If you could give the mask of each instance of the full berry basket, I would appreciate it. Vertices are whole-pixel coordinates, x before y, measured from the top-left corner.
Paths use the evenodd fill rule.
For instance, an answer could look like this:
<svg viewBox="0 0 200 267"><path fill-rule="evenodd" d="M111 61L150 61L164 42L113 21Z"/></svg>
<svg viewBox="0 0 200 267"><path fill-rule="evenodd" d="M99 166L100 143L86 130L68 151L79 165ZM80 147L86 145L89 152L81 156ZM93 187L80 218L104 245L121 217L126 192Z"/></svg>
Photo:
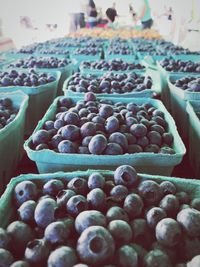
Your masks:
<svg viewBox="0 0 200 267"><path fill-rule="evenodd" d="M24 147L30 159L36 162L39 173L44 173L60 171L82 170L87 170L88 168L95 169L103 169L107 168L112 170L121 165L122 163L134 166L138 172L141 172L153 174L161 174L170 175L172 172L174 167L180 163L186 151L183 143L177 131L175 123L173 119L164 106L161 101L147 98L136 98L133 100L126 98L121 98L120 102L125 103L133 102L139 104L149 103L160 110L164 112L166 121L168 122L169 128L169 132L171 132L174 138L174 149L176 153L172 155L166 154L159 154L143 152L141 153L118 155L99 155L77 154L67 154L57 153L51 150L47 149L36 151L31 148L31 144L32 136L25 142ZM57 98L50 107L43 118L38 124L34 132L42 128L45 121L53 119L56 111L59 98ZM115 103L119 102L118 98L109 98ZM81 98L73 98L72 101L77 102Z"/></svg>
<svg viewBox="0 0 200 267"><path fill-rule="evenodd" d="M188 137L188 115L186 111L186 102L190 100L200 100L200 92L188 92L174 85L173 83L177 80L187 76L191 76L190 77L194 76L200 77L200 75L196 74L191 75L189 74L181 73L183 74L170 74L167 80L168 82L168 86L170 90L171 110L172 114L174 118L177 123L177 125L179 132L183 139L189 138Z"/></svg>
<svg viewBox="0 0 200 267"><path fill-rule="evenodd" d="M113 171L103 170L89 170L85 171L63 172L50 173L46 174L24 174L19 176L12 179L11 180L1 198L0 203L0 227L6 228L9 223L13 220L15 215L14 210L12 195L14 191L15 186L19 183L23 181L29 180L35 183L36 185L41 186L51 179L60 179L67 182L73 178L77 177L81 177L87 179L89 175L94 172L98 172L103 175L107 179L113 176ZM178 191L184 191L188 193L191 198L200 198L200 180L179 178L172 177L143 174L138 174L141 181L146 180L153 180L159 183L165 181L169 181L175 184Z"/></svg>
<svg viewBox="0 0 200 267"><path fill-rule="evenodd" d="M200 141L200 130L199 132L200 126L200 121L196 113L196 112L200 112L200 102L198 101L188 101L187 104L186 109L188 114L189 122L189 157L190 163L194 171L195 175L195 176L198 180L200 177L200 153L199 149Z"/></svg>
<svg viewBox="0 0 200 267"><path fill-rule="evenodd" d="M143 90L140 92L134 92L119 94L116 93L112 94L104 93L100 94L96 94L96 96L107 98L119 97L119 98L123 97L128 98L132 98L138 97L136 98L141 98L145 97L146 98L150 98L154 96L154 95L157 91L157 84L154 83L154 80L151 89L147 89ZM64 82L63 89L64 95L65 95L69 97L84 97L84 93L75 92L69 89L68 86L69 82L72 80L72 77L70 77ZM141 76L146 75L145 72L140 72ZM95 77L98 77L102 75L100 75L95 75ZM137 74L139 74L138 71Z"/></svg>
<svg viewBox="0 0 200 267"><path fill-rule="evenodd" d="M13 121L0 130L0 159L1 157L0 164L0 180L1 184L0 189L0 195L4 188L12 176L13 171L15 170L20 159L21 159L23 147L24 137L25 120L27 107L28 107L28 96L19 90L15 92L5 93L0 93L0 98L10 98L12 101L15 108L19 109L18 113Z"/></svg>
<svg viewBox="0 0 200 267"><path fill-rule="evenodd" d="M59 72L55 72L49 71L47 72L51 74L56 78L55 81L51 82L47 84L33 87L21 86L16 86L0 87L0 92L14 92L18 90L22 91L23 92L29 96L28 108L27 109L26 119L25 134L30 134L33 130L37 124L38 120L40 120L56 96L57 92L58 83L60 78L61 73ZM45 71L38 71L38 73L42 73Z"/></svg>

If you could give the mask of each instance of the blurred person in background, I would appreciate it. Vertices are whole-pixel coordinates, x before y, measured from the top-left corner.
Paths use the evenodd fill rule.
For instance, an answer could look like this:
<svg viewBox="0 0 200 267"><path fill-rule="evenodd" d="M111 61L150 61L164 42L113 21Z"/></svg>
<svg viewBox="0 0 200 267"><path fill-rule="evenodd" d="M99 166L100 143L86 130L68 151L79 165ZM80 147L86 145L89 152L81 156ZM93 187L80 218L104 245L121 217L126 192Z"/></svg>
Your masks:
<svg viewBox="0 0 200 267"><path fill-rule="evenodd" d="M140 21L142 25L142 29L147 29L151 28L153 24L153 20L151 14L151 10L149 2L149 0L141 0L137 3L139 3L139 11L137 12L136 21ZM135 13L135 11L133 10L134 13L132 15L136 14Z"/></svg>
<svg viewBox="0 0 200 267"><path fill-rule="evenodd" d="M96 25L97 27L98 19L98 15L97 11L96 6L93 0L89 0L87 6L86 5L87 18L88 26L91 28L95 27Z"/></svg>
<svg viewBox="0 0 200 267"><path fill-rule="evenodd" d="M112 6L113 7L108 8L106 11L106 15L109 21L109 23L113 23L115 20L115 19L118 15L116 9L116 3L114 2Z"/></svg>
<svg viewBox="0 0 200 267"><path fill-rule="evenodd" d="M73 4L72 2L70 6L69 4L69 9L70 21L69 32L73 32L79 29L80 28L84 28L86 24L85 22L85 18L86 2L82 0L73 0Z"/></svg>

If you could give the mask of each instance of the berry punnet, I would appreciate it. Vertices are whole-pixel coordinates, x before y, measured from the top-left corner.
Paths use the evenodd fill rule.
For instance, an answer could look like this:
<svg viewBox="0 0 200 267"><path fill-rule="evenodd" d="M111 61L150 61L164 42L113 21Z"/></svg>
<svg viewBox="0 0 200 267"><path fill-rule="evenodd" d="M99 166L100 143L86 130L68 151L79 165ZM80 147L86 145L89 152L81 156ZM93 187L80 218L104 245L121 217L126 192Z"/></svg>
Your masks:
<svg viewBox="0 0 200 267"><path fill-rule="evenodd" d="M44 180L37 179L38 183L33 179L20 182L15 186L12 195L14 211L12 219L6 229L0 228L0 266L22 267L43 266L51 267L82 266L112 266L127 267L156 266L161 267L194 266L198 266L200 251L199 235L200 231L200 222L199 199L196 197L192 199L189 193L182 190L172 181L168 181L163 178L159 181L146 179L131 166L127 165L121 165L113 172L106 173L97 171L92 172L84 177L72 175L70 180L57 177L52 179Z"/></svg>

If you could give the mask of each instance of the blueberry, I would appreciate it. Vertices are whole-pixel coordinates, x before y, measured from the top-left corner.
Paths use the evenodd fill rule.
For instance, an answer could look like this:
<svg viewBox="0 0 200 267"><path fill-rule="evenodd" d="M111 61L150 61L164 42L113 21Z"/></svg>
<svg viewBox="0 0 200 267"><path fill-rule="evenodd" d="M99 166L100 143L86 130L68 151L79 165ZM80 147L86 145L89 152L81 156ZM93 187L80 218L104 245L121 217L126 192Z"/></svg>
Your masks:
<svg viewBox="0 0 200 267"><path fill-rule="evenodd" d="M188 236L193 237L198 237L200 232L199 227L200 229L200 212L196 210L191 208L187 208L180 211L177 215L177 220L183 228L185 232L186 232Z"/></svg>
<svg viewBox="0 0 200 267"><path fill-rule="evenodd" d="M72 124L78 126L80 121L79 116L74 112L67 112L65 116L64 115L64 120L66 124Z"/></svg>
<svg viewBox="0 0 200 267"><path fill-rule="evenodd" d="M66 227L65 223L61 221L57 221L49 224L46 228L44 234L45 240L46 240L52 244L59 245L65 244L70 234L70 229Z"/></svg>
<svg viewBox="0 0 200 267"><path fill-rule="evenodd" d="M65 124L65 122L63 120L59 119L58 119L54 121L54 128L58 130L64 126Z"/></svg>
<svg viewBox="0 0 200 267"><path fill-rule="evenodd" d="M31 241L27 244L27 246L25 252L25 259L29 262L33 264L45 264L48 257L50 253L50 249L46 241L42 239L35 239Z"/></svg>
<svg viewBox="0 0 200 267"><path fill-rule="evenodd" d="M93 172L88 178L88 187L90 190L95 188L99 188L103 189L105 184L105 180L104 176L97 172Z"/></svg>
<svg viewBox="0 0 200 267"><path fill-rule="evenodd" d="M162 136L165 132L165 130L161 125L155 124L157 125L152 125L150 128L151 131L155 131L161 134Z"/></svg>
<svg viewBox="0 0 200 267"><path fill-rule="evenodd" d="M84 99L86 102L91 101L96 101L96 97L94 93L90 92L89 92L84 95Z"/></svg>
<svg viewBox="0 0 200 267"><path fill-rule="evenodd" d="M7 249L8 249L10 241L11 241L9 236L6 231L2 228L0 228L0 248Z"/></svg>
<svg viewBox="0 0 200 267"><path fill-rule="evenodd" d="M38 226L42 228L46 228L49 224L55 221L55 210L57 209L57 205L56 201L50 198L46 198L39 201L36 207L34 215L35 221Z"/></svg>
<svg viewBox="0 0 200 267"><path fill-rule="evenodd" d="M200 198L194 198L191 202L191 207L199 211L200 211Z"/></svg>
<svg viewBox="0 0 200 267"><path fill-rule="evenodd" d="M159 205L162 209L164 209L168 216L174 217L173 216L178 212L179 206L179 202L177 197L171 194L167 194L169 195L164 196L160 202Z"/></svg>
<svg viewBox="0 0 200 267"><path fill-rule="evenodd" d="M156 249L154 250L152 250L147 253L144 259L144 261L143 263L145 267L150 267L154 266L161 267L172 267L172 265L169 258L167 254L166 255L163 251Z"/></svg>
<svg viewBox="0 0 200 267"><path fill-rule="evenodd" d="M167 217L167 216L166 212L162 209L158 207L153 207L155 208L152 208L147 212L146 216L147 222L150 228L155 228L158 222L163 219Z"/></svg>
<svg viewBox="0 0 200 267"><path fill-rule="evenodd" d="M52 179L48 181L43 185L43 192L44 196L45 194L55 197L58 193L59 191L64 189L64 185L62 181L57 179Z"/></svg>
<svg viewBox="0 0 200 267"><path fill-rule="evenodd" d="M113 143L108 143L106 148L104 152L105 155L121 155L123 154L123 150L121 146L119 144Z"/></svg>
<svg viewBox="0 0 200 267"><path fill-rule="evenodd" d="M137 253L134 248L128 245L123 245L125 246L121 246L116 252L116 262L117 266L124 267L137 267L138 265L138 257Z"/></svg>
<svg viewBox="0 0 200 267"><path fill-rule="evenodd" d="M155 231L156 237L158 241L159 242L163 245L170 247L172 247L177 244L180 240L182 234L181 227L177 221L171 218L165 218L161 220L160 220L156 226Z"/></svg>
<svg viewBox="0 0 200 267"><path fill-rule="evenodd" d="M80 194L85 195L87 192L88 191L87 182L84 178L78 177L71 179L68 183L67 187L69 188L67 189L73 190L76 194Z"/></svg>
<svg viewBox="0 0 200 267"><path fill-rule="evenodd" d="M88 147L89 143L93 136L87 136L83 138L82 141L82 146L87 147Z"/></svg>
<svg viewBox="0 0 200 267"><path fill-rule="evenodd" d="M96 131L96 127L94 123L92 122L87 122L83 124L80 129L81 135L83 138L88 136L92 136L95 135Z"/></svg>
<svg viewBox="0 0 200 267"><path fill-rule="evenodd" d="M155 131L151 131L149 132L148 132L147 136L149 140L149 141L151 144L155 144L159 146L160 146L162 142L162 138L160 134L161 133L159 133Z"/></svg>
<svg viewBox="0 0 200 267"><path fill-rule="evenodd" d="M139 184L138 188L138 192L141 197L143 198L144 202L151 205L156 204L158 203L161 197L161 189L159 185L155 181L147 180L148 181L143 181Z"/></svg>
<svg viewBox="0 0 200 267"><path fill-rule="evenodd" d="M109 223L108 228L109 232L111 233L114 239L116 244L119 246L127 244L131 241L132 237L132 230L129 224L126 222L122 220L113 220Z"/></svg>
<svg viewBox="0 0 200 267"><path fill-rule="evenodd" d="M72 106L72 100L71 99L66 97L63 97L59 99L58 102L58 106L61 107L61 106L69 108Z"/></svg>
<svg viewBox="0 0 200 267"><path fill-rule="evenodd" d="M85 197L81 195L74 195L76 196L72 196L68 201L66 206L67 210L68 213L72 216L76 216L81 212L85 210L87 210L88 206L88 205L87 201Z"/></svg>
<svg viewBox="0 0 200 267"><path fill-rule="evenodd" d="M144 205L142 200L140 196L136 194L132 193L133 194L130 194L125 198L123 207L124 209L128 214L130 218L134 218L139 216L141 213Z"/></svg>
<svg viewBox="0 0 200 267"><path fill-rule="evenodd" d="M112 133L109 137L108 141L111 143L115 143L121 146L122 147L124 152L126 151L128 147L128 143L127 139L125 135L119 132L114 132L116 133Z"/></svg>
<svg viewBox="0 0 200 267"><path fill-rule="evenodd" d="M163 143L169 145L170 147L173 143L173 139L174 141L173 135L170 133L163 133L162 137L162 141Z"/></svg>
<svg viewBox="0 0 200 267"><path fill-rule="evenodd" d="M66 246L62 246L52 251L48 259L48 267L70 267L74 266L77 262L78 261L75 250L73 248Z"/></svg>
<svg viewBox="0 0 200 267"><path fill-rule="evenodd" d="M137 144L143 148L144 148L149 145L149 141L147 137L145 136L143 137L141 137L137 139Z"/></svg>
<svg viewBox="0 0 200 267"><path fill-rule="evenodd" d="M14 263L9 266L11 267L30 267L29 263L23 260L24 261L19 260L19 261L12 262Z"/></svg>
<svg viewBox="0 0 200 267"><path fill-rule="evenodd" d="M87 195L87 198L88 204L91 209L99 210L103 210L105 208L106 202L106 196L103 190L99 188L94 188L96 189L92 189Z"/></svg>
<svg viewBox="0 0 200 267"><path fill-rule="evenodd" d="M109 260L112 261L115 249L115 244L113 239L111 235L108 230L101 226L91 226L82 232L77 242L77 252L79 257L84 263L93 265L93 264L98 266L98 265L102 266L103 264Z"/></svg>
<svg viewBox="0 0 200 267"><path fill-rule="evenodd" d="M130 128L130 132L136 137L142 137L146 135L147 133L147 129L145 125L141 124L133 124Z"/></svg>
<svg viewBox="0 0 200 267"><path fill-rule="evenodd" d="M107 210L106 217L108 222L115 220L122 220L128 222L129 220L128 216L124 209L120 208L121 207L114 206Z"/></svg>
<svg viewBox="0 0 200 267"><path fill-rule="evenodd" d="M150 144L148 145L144 148L144 152L151 153L158 153L160 149L158 145L154 144Z"/></svg>
<svg viewBox="0 0 200 267"><path fill-rule="evenodd" d="M139 153L143 152L143 149L140 145L136 144L132 144L134 145L129 145L128 148L128 153L132 154L135 153Z"/></svg>
<svg viewBox="0 0 200 267"><path fill-rule="evenodd" d="M126 186L121 185L117 185L113 187L110 192L110 197L111 195L112 199L116 200L118 202L119 200L119 202L123 200L127 197L128 193L128 190Z"/></svg>
<svg viewBox="0 0 200 267"><path fill-rule="evenodd" d="M61 131L61 133L62 137L68 140L73 141L79 140L80 136L80 130L77 126L69 124L69 125L64 126Z"/></svg>
<svg viewBox="0 0 200 267"><path fill-rule="evenodd" d="M175 195L177 190L175 186L172 182L168 181L163 181L160 185L161 189L163 193L163 195L171 194Z"/></svg>
<svg viewBox="0 0 200 267"><path fill-rule="evenodd" d="M113 112L113 107L110 105L105 104L101 106L99 110L99 115L106 119L107 118L113 115L114 111Z"/></svg>
<svg viewBox="0 0 200 267"><path fill-rule="evenodd" d="M137 181L138 179L136 171L132 166L126 165L122 165L116 169L114 173L114 180L117 186L119 184L124 185L130 187L134 185Z"/></svg>
<svg viewBox="0 0 200 267"><path fill-rule="evenodd" d="M118 119L114 116L110 116L112 117L108 117L105 123L105 128L107 132L108 133L110 134L117 131L119 127L119 123Z"/></svg>
<svg viewBox="0 0 200 267"><path fill-rule="evenodd" d="M77 149L74 143L68 140L65 140L61 141L58 145L58 151L61 153L77 153Z"/></svg>
<svg viewBox="0 0 200 267"><path fill-rule="evenodd" d="M98 155L102 154L105 149L107 145L107 141L106 137L100 134L98 134L94 136L89 143L89 146L88 147L91 154L95 154Z"/></svg>
<svg viewBox="0 0 200 267"><path fill-rule="evenodd" d="M14 262L14 258L10 252L2 248L0 248L0 263L2 267L10 267L13 262Z"/></svg>
<svg viewBox="0 0 200 267"><path fill-rule="evenodd" d="M75 196L76 193L72 190L68 189L67 190L63 190L59 191L59 192L56 197L57 204L59 208L65 208L68 200L73 196Z"/></svg>
<svg viewBox="0 0 200 267"><path fill-rule="evenodd" d="M35 146L36 146L42 143L47 143L49 140L49 135L48 131L44 130L39 130L33 134L32 137L32 141Z"/></svg>
<svg viewBox="0 0 200 267"><path fill-rule="evenodd" d="M19 183L15 186L14 193L14 200L17 205L18 206L19 206L23 203L28 200L36 200L38 196L38 191L37 187L33 182L29 181L23 181Z"/></svg>
<svg viewBox="0 0 200 267"><path fill-rule="evenodd" d="M86 229L91 226L99 226L106 227L106 218L101 212L94 210L87 210L89 211L84 211L80 213L79 214L76 218L75 221L75 227L76 231L80 234Z"/></svg>
<svg viewBox="0 0 200 267"><path fill-rule="evenodd" d="M32 240L34 237L34 232L31 227L23 222L19 221L13 221L13 222L9 224L7 228L7 232L10 237L12 241L11 246L11 252L18 257L23 255L25 248L28 242ZM17 247L16 245L17 243Z"/></svg>
<svg viewBox="0 0 200 267"><path fill-rule="evenodd" d="M44 129L48 131L49 130L53 129L54 127L54 122L49 120L50 121L46 121L43 126Z"/></svg>
<svg viewBox="0 0 200 267"><path fill-rule="evenodd" d="M29 223L34 221L34 214L36 206L36 202L32 200L27 200L29 201L26 201L19 207L18 212L20 220L22 220L24 222Z"/></svg>

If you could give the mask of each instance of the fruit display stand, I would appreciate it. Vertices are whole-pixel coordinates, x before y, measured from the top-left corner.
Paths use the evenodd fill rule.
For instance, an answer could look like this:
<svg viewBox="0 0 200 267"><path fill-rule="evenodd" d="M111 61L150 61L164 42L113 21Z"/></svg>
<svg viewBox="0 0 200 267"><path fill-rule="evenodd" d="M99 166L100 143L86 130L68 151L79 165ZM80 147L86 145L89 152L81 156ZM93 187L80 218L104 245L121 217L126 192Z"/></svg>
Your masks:
<svg viewBox="0 0 200 267"><path fill-rule="evenodd" d="M72 178L79 177L86 179L88 178L88 176L94 172L97 172L104 176L106 180L113 176L114 172L106 170L98 170L93 170L82 171L68 172L60 172L44 174L24 174L19 176L12 179L11 180L6 189L0 200L0 227L6 228L10 222L14 219L15 213L14 214L13 195L15 186L19 183L28 180L33 182L37 185L41 187L48 181L51 179L58 179L64 182L70 181ZM149 180L153 180L159 183L165 181L169 181L173 183L176 187L178 191L182 191L187 192L191 199L200 197L200 180L190 179L162 176L143 174L139 173L138 175L141 181Z"/></svg>
<svg viewBox="0 0 200 267"><path fill-rule="evenodd" d="M187 104L186 109L188 114L189 120L189 155L190 163L194 171L195 175L195 176L198 180L200 177L200 152L199 148L200 142L200 130L199 132L200 126L200 121L196 113L198 112L199 114L200 110L200 102L198 101L188 101Z"/></svg>
<svg viewBox="0 0 200 267"><path fill-rule="evenodd" d="M175 81L181 78L188 76L192 77L193 76L199 77L200 75L196 74L183 73L181 74L170 74L167 79L168 83L168 86L170 90L170 95L171 111L174 118L177 123L177 125L180 135L185 141L188 137L188 130L189 132L188 123L188 115L186 111L186 102L192 100L200 100L200 92L188 92L178 87L173 84Z"/></svg>
<svg viewBox="0 0 200 267"><path fill-rule="evenodd" d="M153 82L151 89L147 89L143 90L140 92L134 92L119 94L116 93L112 94L104 93L100 94L96 94L97 97L107 98L111 98L115 97L115 98L119 97L119 98L123 97L128 98L143 98L143 97L147 98L151 98L155 95L158 90L157 89L157 84L156 84ZM64 95L72 98L75 97L81 97L83 98L85 93L75 92L69 89L68 86L69 83L72 79L72 77L70 77L64 82L63 89ZM145 72L144 72L139 73L144 76ZM98 77L102 75L98 75L94 77Z"/></svg>
<svg viewBox="0 0 200 267"><path fill-rule="evenodd" d="M36 151L31 148L31 144L32 136L25 142L24 147L30 159L36 162L39 173L44 173L60 171L78 170L85 170L89 168L103 169L107 168L112 170L123 163L134 166L138 172L143 172L151 174L170 175L172 172L174 167L182 161L183 156L186 152L185 147L177 131L175 123L173 119L164 106L161 101L152 99L138 98L133 100L135 104L141 104L148 103L165 113L165 119L169 126L169 132L174 136L174 143L173 148L176 154L162 154L142 152L140 153L117 155L103 155L81 154L71 154L57 153L54 151L47 149ZM59 98L56 98L41 121L40 120L34 132L34 133L40 129L41 129L45 121L53 119L55 115ZM130 103L131 99L121 97L120 102L125 103ZM119 102L119 98L109 98L114 103ZM81 98L72 98L73 103Z"/></svg>
<svg viewBox="0 0 200 267"><path fill-rule="evenodd" d="M0 93L0 98L10 98L12 101L15 108L19 109L18 113L13 121L0 130L0 185L1 183L0 190L0 194L2 193L12 174L21 159L24 139L24 134L25 122L26 112L28 105L28 96L22 92L16 91L17 92Z"/></svg>
<svg viewBox="0 0 200 267"><path fill-rule="evenodd" d="M58 83L60 79L61 73L57 71L58 72L47 71L56 78L56 80L47 84L42 85L38 86L26 87L28 86L14 86L0 87L0 92L15 92L18 90L22 91L24 93L29 96L28 106L27 110L26 119L25 134L30 134L33 130L37 124L38 120L40 120L56 96L57 92ZM44 71L37 71L37 73L44 73Z"/></svg>

